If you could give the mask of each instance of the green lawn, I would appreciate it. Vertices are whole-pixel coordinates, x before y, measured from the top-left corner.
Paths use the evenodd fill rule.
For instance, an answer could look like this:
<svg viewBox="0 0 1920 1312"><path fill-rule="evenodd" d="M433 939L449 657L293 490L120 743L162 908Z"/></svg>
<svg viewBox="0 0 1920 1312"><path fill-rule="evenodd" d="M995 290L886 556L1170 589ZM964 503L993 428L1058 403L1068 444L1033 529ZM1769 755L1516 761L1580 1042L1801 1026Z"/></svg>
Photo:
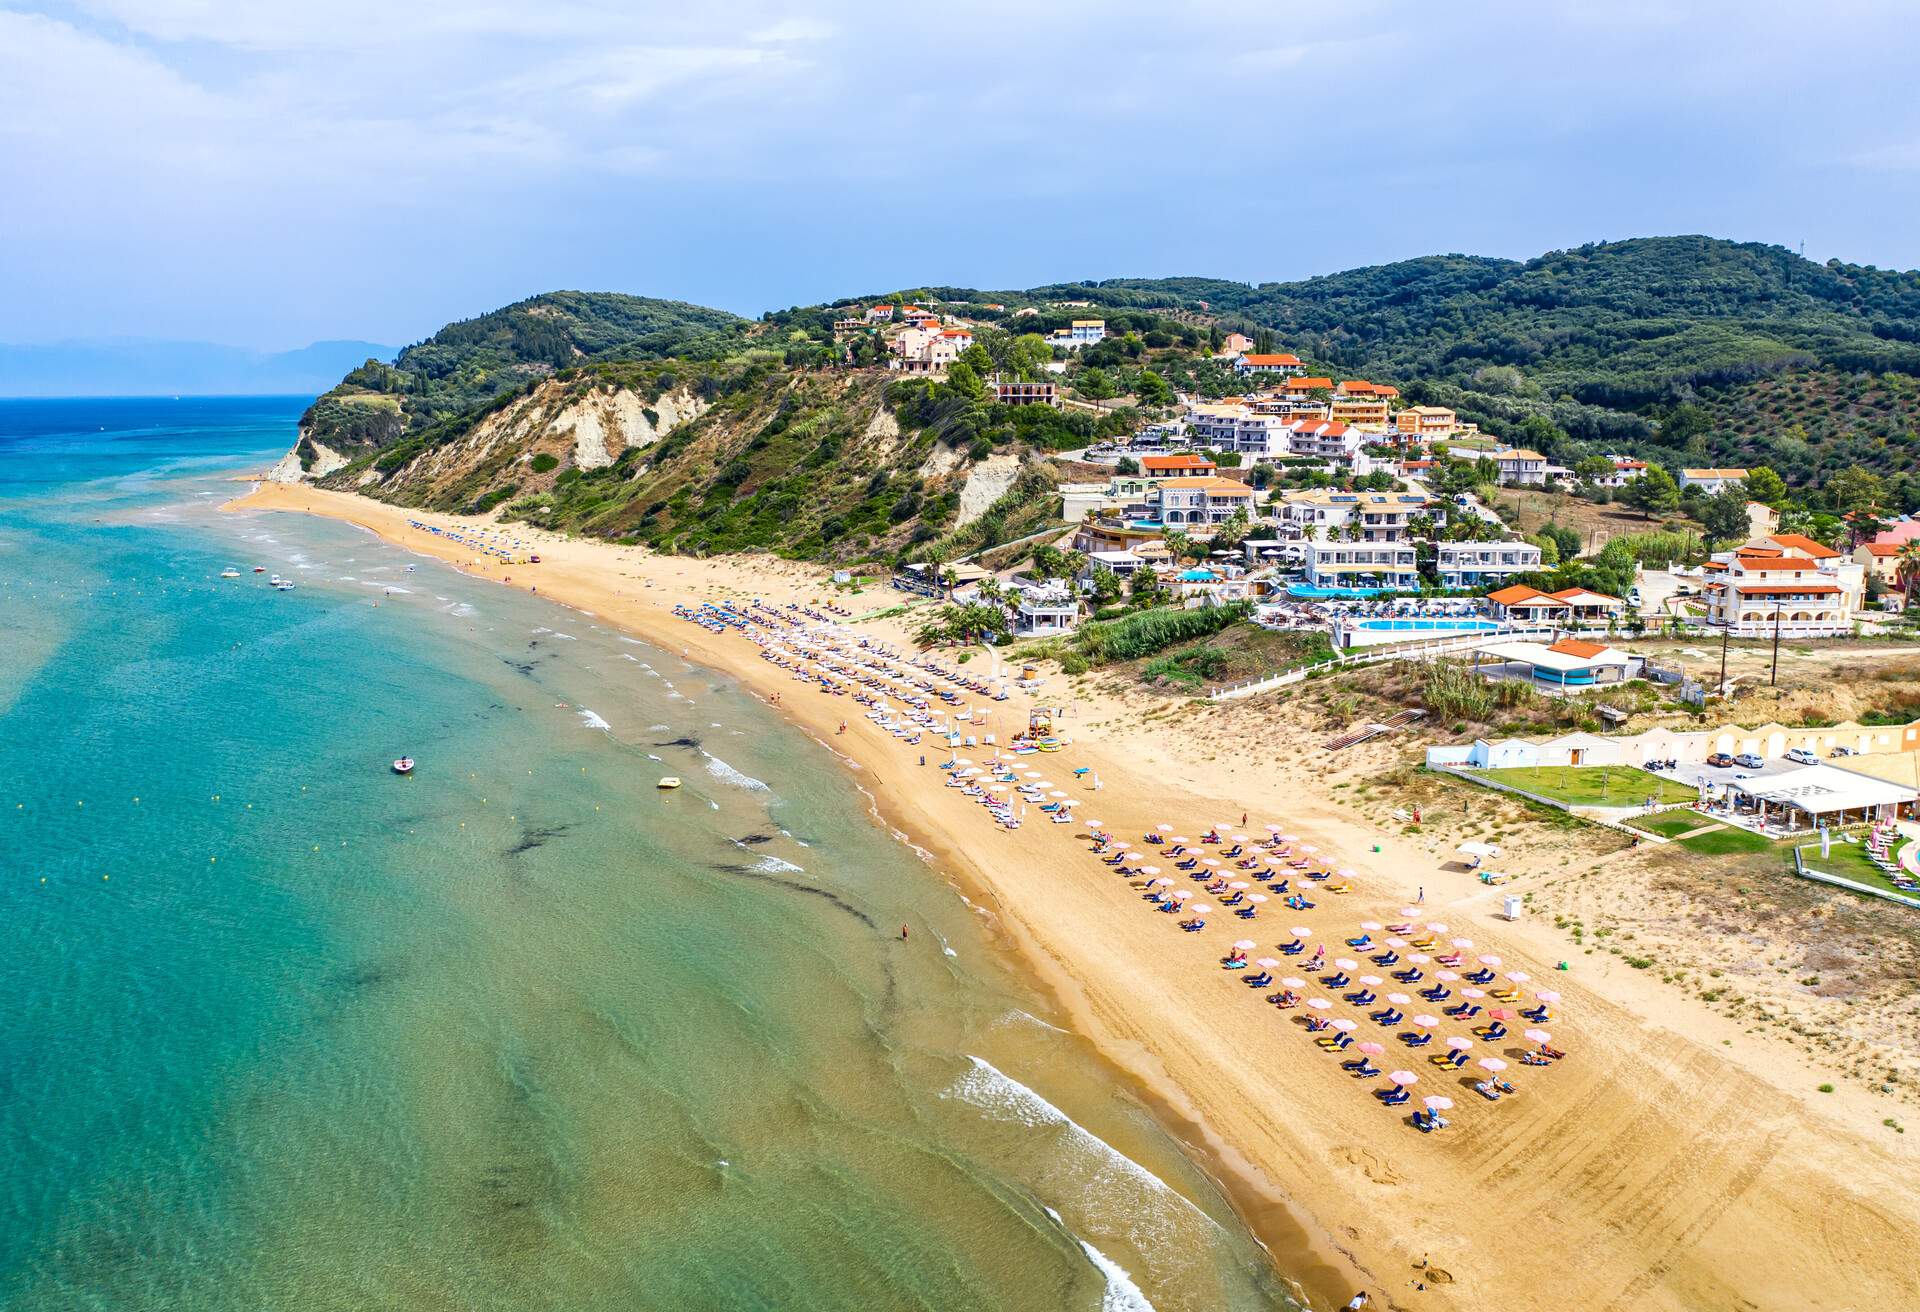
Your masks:
<svg viewBox="0 0 1920 1312"><path fill-rule="evenodd" d="M1699 813L1690 809L1664 812L1630 818L1624 821L1628 827L1670 839L1677 838L1680 834L1715 823Z"/></svg>
<svg viewBox="0 0 1920 1312"><path fill-rule="evenodd" d="M1687 802L1697 798L1698 789L1630 767L1554 767L1490 769L1475 774L1573 806L1635 806L1651 795L1657 802Z"/></svg>
<svg viewBox="0 0 1920 1312"><path fill-rule="evenodd" d="M1829 856L1822 858L1818 843L1800 845L1801 860L1807 868L1851 880L1857 883L1910 897L1920 896L1911 891L1895 887L1884 872L1868 858L1863 844L1834 841Z"/></svg>
<svg viewBox="0 0 1920 1312"><path fill-rule="evenodd" d="M1701 855L1720 855L1770 852L1775 850L1777 843L1761 835L1730 826L1720 826L1712 831L1679 841L1679 846Z"/></svg>

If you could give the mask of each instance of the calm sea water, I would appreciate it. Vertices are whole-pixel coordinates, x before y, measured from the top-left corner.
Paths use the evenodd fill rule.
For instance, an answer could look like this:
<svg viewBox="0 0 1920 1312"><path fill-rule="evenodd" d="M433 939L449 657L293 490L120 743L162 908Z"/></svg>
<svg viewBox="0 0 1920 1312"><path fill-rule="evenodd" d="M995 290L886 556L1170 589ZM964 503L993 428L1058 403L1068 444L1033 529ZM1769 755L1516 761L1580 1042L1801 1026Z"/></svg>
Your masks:
<svg viewBox="0 0 1920 1312"><path fill-rule="evenodd" d="M1026 986L953 888L868 820L865 801L824 751L732 686L563 608L472 581L343 526L285 516L219 515L233 473L285 450L301 400L0 402L0 1299L4 1309L1004 1309L1236 1309L1286 1306L1279 1279L1217 1192ZM297 578L298 591L274 593L253 564ZM403 751L421 762L412 780L386 768ZM677 794L651 787L666 772L689 781Z"/></svg>

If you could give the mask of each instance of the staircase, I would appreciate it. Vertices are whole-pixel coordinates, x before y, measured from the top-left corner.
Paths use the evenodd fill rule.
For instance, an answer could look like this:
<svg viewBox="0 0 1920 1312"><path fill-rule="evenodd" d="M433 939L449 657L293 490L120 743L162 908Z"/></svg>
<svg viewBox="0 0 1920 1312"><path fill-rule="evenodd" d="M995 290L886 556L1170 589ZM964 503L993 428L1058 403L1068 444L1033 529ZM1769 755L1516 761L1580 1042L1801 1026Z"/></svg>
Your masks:
<svg viewBox="0 0 1920 1312"><path fill-rule="evenodd" d="M1426 711L1418 709L1402 710L1382 722L1367 724L1336 737L1324 744L1327 751L1340 751L1404 727L1423 717Z"/></svg>

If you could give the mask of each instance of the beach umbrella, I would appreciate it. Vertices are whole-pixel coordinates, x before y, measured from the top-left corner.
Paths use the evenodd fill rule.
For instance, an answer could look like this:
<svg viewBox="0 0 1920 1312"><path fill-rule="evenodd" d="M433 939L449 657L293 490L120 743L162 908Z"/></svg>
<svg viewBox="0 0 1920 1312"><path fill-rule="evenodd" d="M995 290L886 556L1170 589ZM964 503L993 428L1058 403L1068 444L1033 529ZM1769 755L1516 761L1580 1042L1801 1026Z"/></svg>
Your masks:
<svg viewBox="0 0 1920 1312"><path fill-rule="evenodd" d="M1060 805L1063 809L1070 809L1080 804L1079 799L1068 799L1061 802ZM1060 797L1064 795L1056 793L1054 797Z"/></svg>
<svg viewBox="0 0 1920 1312"><path fill-rule="evenodd" d="M1409 955L1407 959L1409 963L1422 965L1431 963L1431 957L1425 954L1415 953Z"/></svg>
<svg viewBox="0 0 1920 1312"><path fill-rule="evenodd" d="M1444 982L1452 982L1457 981L1460 977L1456 972L1445 970L1437 972L1436 978Z"/></svg>
<svg viewBox="0 0 1920 1312"><path fill-rule="evenodd" d="M1440 922L1429 922L1426 927L1430 931L1436 933L1446 933L1449 928L1447 924Z"/></svg>
<svg viewBox="0 0 1920 1312"><path fill-rule="evenodd" d="M1356 872L1351 869L1341 869L1338 873L1341 878L1352 878L1356 876Z"/></svg>
<svg viewBox="0 0 1920 1312"><path fill-rule="evenodd" d="M1418 1077L1414 1073L1404 1070L1397 1070L1388 1074L1386 1078L1396 1086L1405 1087L1418 1083Z"/></svg>
<svg viewBox="0 0 1920 1312"><path fill-rule="evenodd" d="M1357 1029L1357 1022L1344 1018L1337 1018L1329 1022L1332 1027L1344 1032L1351 1032Z"/></svg>
<svg viewBox="0 0 1920 1312"><path fill-rule="evenodd" d="M1430 1015L1421 1014L1413 1016L1410 1023L1417 1028L1436 1028L1440 1023L1439 1019Z"/></svg>
<svg viewBox="0 0 1920 1312"><path fill-rule="evenodd" d="M1455 1051L1465 1051L1471 1049L1473 1045L1472 1040L1459 1036L1453 1036L1446 1039L1446 1046Z"/></svg>
<svg viewBox="0 0 1920 1312"><path fill-rule="evenodd" d="M1391 937L1386 940L1386 945L1391 948L1397 949L1405 947L1408 945L1406 940L1396 937Z"/></svg>
<svg viewBox="0 0 1920 1312"><path fill-rule="evenodd" d="M1232 946L1243 951L1249 951L1257 947L1257 943L1249 939L1235 940Z"/></svg>
<svg viewBox="0 0 1920 1312"><path fill-rule="evenodd" d="M1212 857L1202 858L1202 864L1211 867L1218 867L1222 864L1220 860Z"/></svg>
<svg viewBox="0 0 1920 1312"><path fill-rule="evenodd" d="M1030 770L1023 772L1025 777L1031 779L1039 779L1042 777L1039 771Z"/></svg>
<svg viewBox="0 0 1920 1312"><path fill-rule="evenodd" d="M1141 869L1143 873L1150 875L1159 875L1161 868L1156 866L1143 866Z"/></svg>
<svg viewBox="0 0 1920 1312"><path fill-rule="evenodd" d="M1377 922L1369 921L1365 921L1360 923L1360 928L1364 931L1372 932L1380 930L1383 927Z"/></svg>
<svg viewBox="0 0 1920 1312"><path fill-rule="evenodd" d="M1307 999L1306 1005L1317 1010L1323 1010L1330 1009L1332 1004L1329 1000L1322 998Z"/></svg>
<svg viewBox="0 0 1920 1312"><path fill-rule="evenodd" d="M1483 998L1487 995L1482 990L1470 987L1462 990L1462 995L1465 997L1475 999Z"/></svg>
<svg viewBox="0 0 1920 1312"><path fill-rule="evenodd" d="M1496 1008L1488 1013L1491 1019L1501 1021L1505 1021L1513 1019L1515 1013L1509 1009L1503 1008Z"/></svg>
<svg viewBox="0 0 1920 1312"><path fill-rule="evenodd" d="M1557 991L1549 990L1541 990L1536 992L1534 996L1540 1001L1544 1003L1554 1003L1560 1001L1560 995Z"/></svg>
<svg viewBox="0 0 1920 1312"><path fill-rule="evenodd" d="M1302 844L1299 850L1305 853L1313 853L1318 850L1314 845L1306 844Z"/></svg>
<svg viewBox="0 0 1920 1312"><path fill-rule="evenodd" d="M1442 1111L1452 1109L1453 1103L1451 1099L1443 1096L1427 1096L1423 1101L1426 1107L1431 1111Z"/></svg>
<svg viewBox="0 0 1920 1312"><path fill-rule="evenodd" d="M1403 917L1414 917L1420 914L1418 907L1402 907L1398 913Z"/></svg>
<svg viewBox="0 0 1920 1312"><path fill-rule="evenodd" d="M1499 851L1497 845L1480 842L1466 842L1456 846L1456 852L1464 855L1491 858L1497 856Z"/></svg>
<svg viewBox="0 0 1920 1312"><path fill-rule="evenodd" d="M1358 969L1358 963L1352 960L1343 958L1338 958L1334 963L1337 968L1343 970Z"/></svg>
<svg viewBox="0 0 1920 1312"><path fill-rule="evenodd" d="M1505 978L1516 983L1524 983L1530 981L1530 976L1524 972L1516 971L1505 974Z"/></svg>
<svg viewBox="0 0 1920 1312"><path fill-rule="evenodd" d="M1202 904L1195 904L1187 909L1195 916L1204 916L1211 913L1214 909L1210 905Z"/></svg>
<svg viewBox="0 0 1920 1312"><path fill-rule="evenodd" d="M1358 978L1358 982L1364 986L1369 987L1375 987L1383 983L1382 978L1374 975L1363 975Z"/></svg>
<svg viewBox="0 0 1920 1312"><path fill-rule="evenodd" d="M1524 1036L1530 1041L1541 1044L1549 1043L1551 1039L1551 1034L1543 1029L1531 1028L1524 1031Z"/></svg>
<svg viewBox="0 0 1920 1312"><path fill-rule="evenodd" d="M1269 900L1268 896L1264 894L1256 894L1248 895L1248 901L1255 904L1262 904Z"/></svg>
<svg viewBox="0 0 1920 1312"><path fill-rule="evenodd" d="M1243 843L1251 841L1247 834L1236 833L1231 836L1232 841L1238 843Z"/></svg>
<svg viewBox="0 0 1920 1312"><path fill-rule="evenodd" d="M1249 888L1250 884L1246 881L1235 880L1230 882L1228 886L1230 890L1244 890Z"/></svg>
<svg viewBox="0 0 1920 1312"><path fill-rule="evenodd" d="M1117 850L1125 850L1134 847L1131 842L1123 840L1110 840L1110 845Z"/></svg>
<svg viewBox="0 0 1920 1312"><path fill-rule="evenodd" d="M1367 1041L1357 1045L1360 1052L1369 1055L1382 1055L1385 1050L1383 1045L1377 1042Z"/></svg>
<svg viewBox="0 0 1920 1312"><path fill-rule="evenodd" d="M1292 989L1304 988L1306 981L1300 978L1290 976L1282 978L1281 982L1284 987Z"/></svg>
<svg viewBox="0 0 1920 1312"><path fill-rule="evenodd" d="M1497 1072L1506 1068L1507 1064L1504 1060L1492 1057L1480 1059L1476 1064L1489 1071Z"/></svg>
<svg viewBox="0 0 1920 1312"><path fill-rule="evenodd" d="M1497 966L1502 964L1500 956L1494 955L1482 955L1477 958L1479 963L1488 966Z"/></svg>
<svg viewBox="0 0 1920 1312"><path fill-rule="evenodd" d="M1281 826L1276 823L1267 823L1262 826L1271 833L1276 833L1280 830Z"/></svg>
<svg viewBox="0 0 1920 1312"><path fill-rule="evenodd" d="M1387 995L1387 1001L1396 1006L1409 1004L1411 1000L1410 996L1402 993L1391 993Z"/></svg>
<svg viewBox="0 0 1920 1312"><path fill-rule="evenodd" d="M1277 867L1285 864L1284 859L1280 857L1270 855L1262 858L1265 864Z"/></svg>
<svg viewBox="0 0 1920 1312"><path fill-rule="evenodd" d="M1056 790L1051 790L1048 795L1053 798L1058 799L1068 797L1064 791Z"/></svg>
<svg viewBox="0 0 1920 1312"><path fill-rule="evenodd" d="M1097 819L1090 819L1083 822L1086 827L1091 830L1101 830L1106 828L1105 822Z"/></svg>
<svg viewBox="0 0 1920 1312"><path fill-rule="evenodd" d="M1191 840L1185 836L1175 835L1169 840L1176 845L1187 845Z"/></svg>
<svg viewBox="0 0 1920 1312"><path fill-rule="evenodd" d="M997 793L1004 793L1008 791L1007 785L1001 784L993 784L988 786L989 791Z"/></svg>
<svg viewBox="0 0 1920 1312"><path fill-rule="evenodd" d="M1296 938L1303 938L1310 937L1312 932L1309 928L1296 926L1291 928L1289 932L1293 934Z"/></svg>
<svg viewBox="0 0 1920 1312"><path fill-rule="evenodd" d="M1280 964L1276 958L1268 957L1263 957L1255 960L1255 964L1264 969L1270 969Z"/></svg>
<svg viewBox="0 0 1920 1312"><path fill-rule="evenodd" d="M1192 898L1193 894L1191 890L1183 889L1179 889L1172 892L1170 895L1174 900L1186 900Z"/></svg>
<svg viewBox="0 0 1920 1312"><path fill-rule="evenodd" d="M1150 880L1150 886L1166 886L1175 882L1170 878L1163 877Z"/></svg>

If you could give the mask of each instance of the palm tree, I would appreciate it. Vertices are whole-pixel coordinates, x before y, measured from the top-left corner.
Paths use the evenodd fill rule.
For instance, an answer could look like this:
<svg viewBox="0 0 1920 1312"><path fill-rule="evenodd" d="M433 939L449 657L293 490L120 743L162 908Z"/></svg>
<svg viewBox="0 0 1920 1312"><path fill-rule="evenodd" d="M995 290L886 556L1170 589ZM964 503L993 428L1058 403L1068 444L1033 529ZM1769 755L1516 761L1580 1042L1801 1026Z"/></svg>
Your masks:
<svg viewBox="0 0 1920 1312"><path fill-rule="evenodd" d="M1908 541L1902 545L1896 557L1896 579L1903 593L1903 606L1908 608L1912 607L1914 591L1920 586L1920 539Z"/></svg>

